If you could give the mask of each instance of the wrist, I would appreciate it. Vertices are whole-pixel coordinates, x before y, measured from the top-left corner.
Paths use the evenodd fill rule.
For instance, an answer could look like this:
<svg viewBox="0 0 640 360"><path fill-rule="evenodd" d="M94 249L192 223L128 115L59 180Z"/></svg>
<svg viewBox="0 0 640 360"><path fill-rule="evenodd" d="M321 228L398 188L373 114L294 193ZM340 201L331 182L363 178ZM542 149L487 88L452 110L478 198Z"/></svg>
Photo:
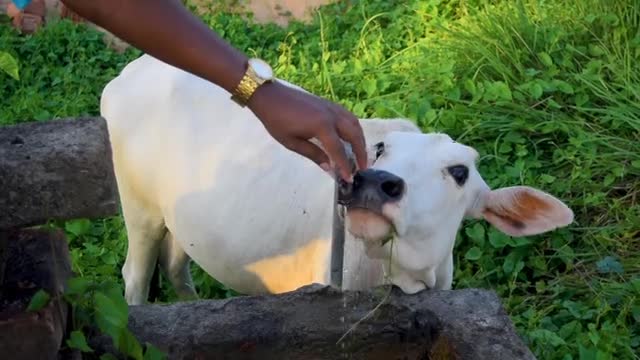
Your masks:
<svg viewBox="0 0 640 360"><path fill-rule="evenodd" d="M218 74L222 75L214 82L218 84L228 92L231 94L235 91L238 85L241 81L247 69L248 63L248 58L244 56L238 56L233 63L233 65L227 68L227 71L222 71Z"/></svg>
<svg viewBox="0 0 640 360"><path fill-rule="evenodd" d="M246 107L255 112L261 109L273 99L272 96L273 93L278 91L278 89L281 85L275 80L270 82L265 83L258 87L253 94L246 104Z"/></svg>
<svg viewBox="0 0 640 360"><path fill-rule="evenodd" d="M274 79L273 71L269 65L263 60L256 58L252 58L247 61L243 75L235 87L231 92L231 99L233 100L241 106L247 106L257 91L263 87L272 83Z"/></svg>

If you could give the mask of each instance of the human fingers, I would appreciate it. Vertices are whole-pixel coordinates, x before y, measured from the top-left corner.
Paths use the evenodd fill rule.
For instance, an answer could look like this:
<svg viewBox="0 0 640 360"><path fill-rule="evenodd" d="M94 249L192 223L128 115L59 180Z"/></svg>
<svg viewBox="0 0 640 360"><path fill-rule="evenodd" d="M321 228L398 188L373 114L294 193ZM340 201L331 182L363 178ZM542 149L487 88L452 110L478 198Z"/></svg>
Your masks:
<svg viewBox="0 0 640 360"><path fill-rule="evenodd" d="M366 142L362 128L356 116L339 106L337 106L337 111L340 118L337 126L339 135L342 139L351 144L352 150L355 156L358 169L364 170L367 166Z"/></svg>
<svg viewBox="0 0 640 360"><path fill-rule="evenodd" d="M302 155L308 158L314 162L326 171L330 171L329 162L329 158L325 152L321 148L314 144L306 140L296 139L291 141L288 145L289 149Z"/></svg>
<svg viewBox="0 0 640 360"><path fill-rule="evenodd" d="M352 182L352 175L349 170L350 168L348 159L343 145L335 129L329 129L317 137L330 157L335 163L342 178L348 182Z"/></svg>

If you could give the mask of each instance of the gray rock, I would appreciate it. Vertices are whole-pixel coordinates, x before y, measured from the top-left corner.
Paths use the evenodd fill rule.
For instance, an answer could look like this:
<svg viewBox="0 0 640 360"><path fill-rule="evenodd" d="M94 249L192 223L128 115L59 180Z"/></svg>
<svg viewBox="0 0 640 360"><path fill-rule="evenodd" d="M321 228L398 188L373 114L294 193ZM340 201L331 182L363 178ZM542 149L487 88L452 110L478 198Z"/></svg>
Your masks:
<svg viewBox="0 0 640 360"><path fill-rule="evenodd" d="M0 127L0 210L0 229L41 224L49 220L65 220L77 218L94 218L114 215L118 213L119 201L112 161L111 149L105 121L99 118L71 119L25 123L17 125Z"/></svg>
<svg viewBox="0 0 640 360"><path fill-rule="evenodd" d="M60 347L65 335L69 308L62 298L65 284L71 274L71 261L65 236L61 231L25 229L13 231L0 231L0 242L6 244L4 257L0 259L0 263L4 268L4 273L0 281L0 354L7 359L25 360L38 359L56 359ZM26 311L27 307L34 294L42 288L50 295L50 301L42 308L36 311Z"/></svg>
<svg viewBox="0 0 640 360"><path fill-rule="evenodd" d="M387 287L361 292L350 291L340 292L331 287L315 285L284 294L264 296L241 297L224 300L207 300L160 305L131 306L130 311L130 329L142 343L149 342L168 353L170 359L435 359L492 359L535 359L515 332L514 328L495 293L483 290L425 291L415 295L404 295L396 288L389 292ZM106 337L91 338L91 346L100 352L113 352L111 340Z"/></svg>

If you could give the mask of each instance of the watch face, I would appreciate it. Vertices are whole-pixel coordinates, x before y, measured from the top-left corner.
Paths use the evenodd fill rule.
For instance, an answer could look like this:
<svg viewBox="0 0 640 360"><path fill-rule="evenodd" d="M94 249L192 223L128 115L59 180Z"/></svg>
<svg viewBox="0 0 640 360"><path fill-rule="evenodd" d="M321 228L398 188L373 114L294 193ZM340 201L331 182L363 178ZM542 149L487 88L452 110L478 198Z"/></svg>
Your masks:
<svg viewBox="0 0 640 360"><path fill-rule="evenodd" d="M273 75L272 69L271 68L267 63L262 60L258 59L250 59L249 62L254 71L259 77L263 79L268 80L272 79Z"/></svg>

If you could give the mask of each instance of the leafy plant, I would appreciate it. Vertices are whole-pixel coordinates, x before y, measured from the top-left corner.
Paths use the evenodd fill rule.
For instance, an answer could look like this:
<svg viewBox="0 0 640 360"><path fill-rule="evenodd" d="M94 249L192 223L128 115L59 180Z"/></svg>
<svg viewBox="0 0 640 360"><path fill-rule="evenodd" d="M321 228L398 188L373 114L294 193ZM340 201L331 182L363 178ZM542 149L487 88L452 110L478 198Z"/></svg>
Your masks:
<svg viewBox="0 0 640 360"><path fill-rule="evenodd" d="M147 343L144 349L128 328L128 306L122 294L122 289L117 283L108 280L102 281L96 281L86 277L74 277L68 282L67 289L64 295L65 299L73 306L73 330L66 342L67 346L81 351L86 354L94 352L87 343L84 330L93 331L96 326L99 331L110 336L116 349L129 358L140 360L147 359L162 359L166 356L161 351L151 344Z"/></svg>
<svg viewBox="0 0 640 360"><path fill-rule="evenodd" d="M26 310L29 311L37 311L41 309L47 305L48 304L51 297L50 297L49 293L42 289L40 289L34 294L29 303Z"/></svg>
<svg viewBox="0 0 640 360"><path fill-rule="evenodd" d="M0 50L0 70L17 80L19 80L19 69L17 60L12 56L8 53Z"/></svg>

